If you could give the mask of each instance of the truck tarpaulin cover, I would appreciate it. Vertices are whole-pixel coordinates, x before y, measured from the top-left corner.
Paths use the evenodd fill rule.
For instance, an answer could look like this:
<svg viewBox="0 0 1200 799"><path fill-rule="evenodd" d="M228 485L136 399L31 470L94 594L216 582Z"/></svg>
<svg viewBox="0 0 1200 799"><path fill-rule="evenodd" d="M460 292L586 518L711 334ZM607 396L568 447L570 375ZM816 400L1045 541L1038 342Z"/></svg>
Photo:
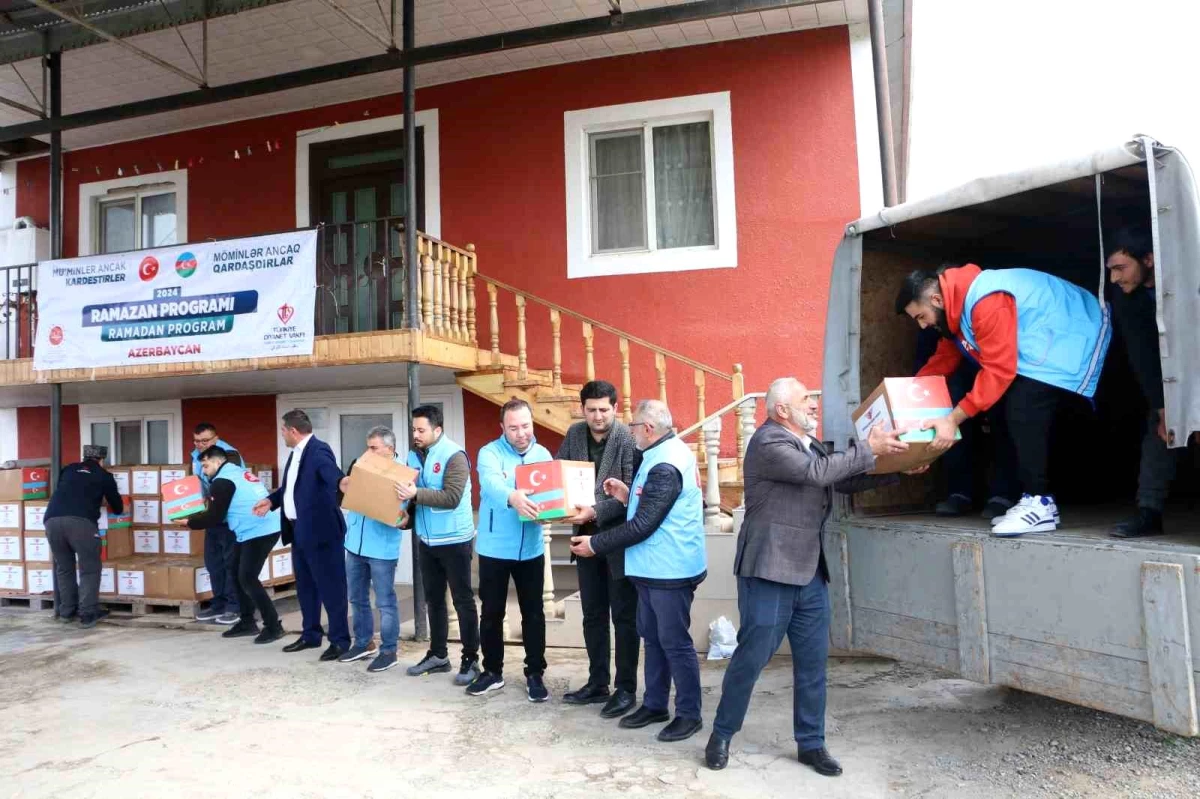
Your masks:
<svg viewBox="0 0 1200 799"><path fill-rule="evenodd" d="M39 315L34 358L34 370L79 368L312 354L314 333L316 230L304 230L266 236L43 262L38 265Z"/></svg>

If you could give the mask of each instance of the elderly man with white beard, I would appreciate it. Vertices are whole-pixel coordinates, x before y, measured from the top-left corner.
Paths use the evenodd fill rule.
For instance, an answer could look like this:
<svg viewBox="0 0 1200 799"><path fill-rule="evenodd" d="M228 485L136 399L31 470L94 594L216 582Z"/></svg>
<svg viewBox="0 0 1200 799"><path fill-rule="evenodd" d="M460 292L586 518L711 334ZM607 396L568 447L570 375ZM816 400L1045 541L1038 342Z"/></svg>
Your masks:
<svg viewBox="0 0 1200 799"><path fill-rule="evenodd" d="M715 770L727 766L731 737L740 730L758 677L787 634L793 659L794 734L800 762L829 777L842 774L841 767L825 748L824 725L830 610L827 586L828 574L820 540L832 510L833 490L849 494L897 481L895 476L868 476L879 456L908 449L897 432L886 433L874 427L864 445L852 444L847 452L830 453L813 436L818 428L817 399L797 379L788 377L773 381L766 396L768 419L752 436L745 458L745 516L739 535L734 565L737 577L740 624L737 647L726 672L712 734L706 748L706 765Z"/></svg>

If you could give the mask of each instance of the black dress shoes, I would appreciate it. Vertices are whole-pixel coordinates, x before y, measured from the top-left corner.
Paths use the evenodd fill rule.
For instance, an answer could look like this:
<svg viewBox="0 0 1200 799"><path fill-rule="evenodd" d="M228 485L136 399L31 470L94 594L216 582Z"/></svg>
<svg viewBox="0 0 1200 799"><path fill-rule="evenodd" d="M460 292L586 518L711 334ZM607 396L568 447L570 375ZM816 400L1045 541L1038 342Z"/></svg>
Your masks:
<svg viewBox="0 0 1200 799"><path fill-rule="evenodd" d="M589 683L574 691L564 694L563 699L564 703L572 705L584 705L605 702L609 699L610 693L608 687L596 685Z"/></svg>
<svg viewBox="0 0 1200 799"><path fill-rule="evenodd" d="M635 707L636 703L636 694L622 689L617 689L605 704L600 713L601 718L609 719L616 718L623 716Z"/></svg>
<svg viewBox="0 0 1200 799"><path fill-rule="evenodd" d="M293 653L302 651L308 649L319 648L320 644L307 641L301 638L296 641L283 647L281 651L288 653Z"/></svg>
<svg viewBox="0 0 1200 799"><path fill-rule="evenodd" d="M657 734L657 740L664 742L676 742L686 740L703 728L703 723L701 719L688 719L677 717Z"/></svg>
<svg viewBox="0 0 1200 799"><path fill-rule="evenodd" d="M323 662L335 661L345 653L345 649L336 644L330 644L326 650L321 654L319 660Z"/></svg>
<svg viewBox="0 0 1200 799"><path fill-rule="evenodd" d="M730 741L721 737L715 730L711 735L705 749L705 761L708 768L714 770L719 770L724 769L727 765L728 761Z"/></svg>
<svg viewBox="0 0 1200 799"><path fill-rule="evenodd" d="M823 746L816 749L798 752L798 759L800 763L810 766L819 774L826 776L840 776L843 772L842 767L830 754L826 748Z"/></svg>
<svg viewBox="0 0 1200 799"><path fill-rule="evenodd" d="M656 723L661 723L669 721L670 717L668 711L654 711L642 706L632 714L621 719L619 726L626 729L638 729Z"/></svg>

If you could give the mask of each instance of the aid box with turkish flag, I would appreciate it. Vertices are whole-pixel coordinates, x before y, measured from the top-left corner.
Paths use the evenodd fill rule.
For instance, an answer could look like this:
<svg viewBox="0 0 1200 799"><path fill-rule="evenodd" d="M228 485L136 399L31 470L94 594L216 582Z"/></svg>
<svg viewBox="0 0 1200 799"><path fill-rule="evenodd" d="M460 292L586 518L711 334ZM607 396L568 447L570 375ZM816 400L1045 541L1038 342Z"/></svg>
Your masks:
<svg viewBox="0 0 1200 799"><path fill-rule="evenodd" d="M163 484L162 490L162 512L164 517L163 522L175 522L205 511L205 501L199 477L191 476Z"/></svg>
<svg viewBox="0 0 1200 799"><path fill-rule="evenodd" d="M47 499L49 495L49 470L43 467L22 468L22 500L30 500Z"/></svg>
<svg viewBox="0 0 1200 799"><path fill-rule="evenodd" d="M933 429L921 430L924 422L949 415L953 408L945 378L940 376L886 378L851 415L860 441L865 442L871 429L877 426L888 432L895 430L901 431L900 439L910 445L906 452L878 457L872 474L887 474L904 472L930 464L942 454L928 449L935 436Z"/></svg>
<svg viewBox="0 0 1200 799"><path fill-rule="evenodd" d="M575 508L595 505L595 468L592 462L555 460L548 462L518 465L515 470L516 489L528 491L528 498L539 507L538 517L529 521L546 521L575 515Z"/></svg>
<svg viewBox="0 0 1200 799"><path fill-rule="evenodd" d="M389 525L396 525L402 514L401 500L395 494L395 483L411 483L415 481L419 473L412 468L367 450L356 460L351 470L349 485L341 504L342 509L353 511Z"/></svg>

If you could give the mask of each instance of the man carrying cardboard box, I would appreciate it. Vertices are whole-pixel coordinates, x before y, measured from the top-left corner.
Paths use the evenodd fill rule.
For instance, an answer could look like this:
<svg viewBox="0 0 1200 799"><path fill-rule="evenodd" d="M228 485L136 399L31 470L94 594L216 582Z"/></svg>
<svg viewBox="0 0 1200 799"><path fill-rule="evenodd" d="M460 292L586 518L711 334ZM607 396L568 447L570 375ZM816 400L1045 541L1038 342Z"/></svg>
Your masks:
<svg viewBox="0 0 1200 799"><path fill-rule="evenodd" d="M896 313L909 315L923 329L933 327L944 337L934 355L917 375L951 375L966 354L981 366L973 387L948 416L925 422L936 434L932 449L948 449L955 441L960 424L1003 401L1003 412L996 414L1000 445L1010 447L1023 498L993 523L993 535L1008 536L1056 530L1060 516L1048 479L1049 442L1052 423L1058 406L1074 393L1090 400L1095 393L1112 334L1109 310L1092 293L1052 275L1028 269L981 269L973 263L958 267L943 267L936 272L917 270L906 277L896 298Z"/></svg>
<svg viewBox="0 0 1200 799"><path fill-rule="evenodd" d="M395 588L395 572L401 552L401 527L404 519L396 516L392 525L354 510L346 510L347 532L345 540L347 581L352 615L352 647L339 658L339 662L348 663L370 657L374 658L368 668L371 673L385 671L397 665L397 657L400 620ZM368 452L398 462L395 433L386 426L376 426L368 431L366 441ZM374 618L370 598L372 585L380 618L381 647L376 648L373 642ZM347 477L342 480L340 490L345 494L350 491L352 480L364 480L361 469L357 473L352 463Z"/></svg>
<svg viewBox="0 0 1200 799"><path fill-rule="evenodd" d="M541 524L531 520L538 516L538 506L529 500L528 491L516 489L516 469L519 465L552 461L550 453L535 440L531 407L524 400L512 399L501 408L501 437L483 447L478 455L478 470L481 487L481 501L479 517L479 568L482 611L480 632L484 659L484 671L467 689L468 694L478 696L504 687L502 626L506 612L510 577L516 588L522 623L522 641L525 652L525 671L528 699L533 702L545 702L549 696L543 678L545 667L545 620L542 595L544 584L544 548Z"/></svg>
<svg viewBox="0 0 1200 799"><path fill-rule="evenodd" d="M209 572L213 590L213 598L208 608L197 612L196 621L212 621L225 625L235 624L241 618L233 549L237 539L227 525L219 525L205 532L204 563ZM236 451L234 447L221 439L214 425L208 422L201 422L194 428L193 435L194 448L191 453L192 474L199 478L205 497L209 496L211 480L205 473L201 465L201 453L215 445L227 452Z"/></svg>
<svg viewBox="0 0 1200 799"><path fill-rule="evenodd" d="M46 530L55 563L58 619L67 622L78 618L84 628L93 627L108 611L99 609L98 600L101 563L101 540L98 527L101 503L105 501L114 513L120 514L125 509L115 481L102 465L107 455L107 447L87 444L83 449L83 461L65 467L60 474L55 492L49 501L44 518ZM80 575L76 583L76 569Z"/></svg>
<svg viewBox="0 0 1200 799"><path fill-rule="evenodd" d="M460 668L454 679L455 685L468 686L478 675L479 622L471 578L475 524L471 508L472 492L468 459L461 446L444 435L442 411L437 405L422 405L411 413L412 446L406 463L419 472L416 483L397 485L396 497L408 503L408 521L414 532L430 630L430 646L423 659L406 670L409 676L448 672L451 668L448 649L449 622L446 595L448 585L459 620L462 649Z"/></svg>

